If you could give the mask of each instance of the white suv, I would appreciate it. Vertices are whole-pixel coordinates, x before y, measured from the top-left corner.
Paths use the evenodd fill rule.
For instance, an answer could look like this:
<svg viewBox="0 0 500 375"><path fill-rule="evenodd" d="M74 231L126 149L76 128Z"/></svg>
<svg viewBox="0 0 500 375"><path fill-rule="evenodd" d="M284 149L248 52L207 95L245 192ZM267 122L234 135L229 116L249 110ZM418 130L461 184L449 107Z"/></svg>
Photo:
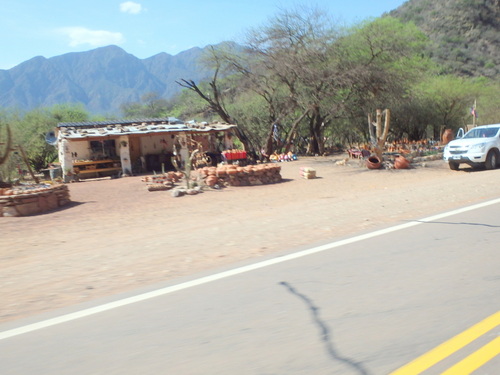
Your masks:
<svg viewBox="0 0 500 375"><path fill-rule="evenodd" d="M443 159L449 163L450 170L458 170L461 163L467 164L473 167L483 166L487 169L494 169L499 165L500 159L500 124L495 124L476 127L467 132L462 138L451 141L445 146L444 150Z"/></svg>

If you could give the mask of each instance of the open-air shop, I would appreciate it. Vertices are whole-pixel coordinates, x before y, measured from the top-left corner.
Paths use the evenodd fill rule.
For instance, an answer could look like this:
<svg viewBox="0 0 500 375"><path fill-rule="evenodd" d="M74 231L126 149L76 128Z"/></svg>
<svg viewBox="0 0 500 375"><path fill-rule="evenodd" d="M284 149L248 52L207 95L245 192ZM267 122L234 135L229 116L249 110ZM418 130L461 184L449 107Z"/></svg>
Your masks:
<svg viewBox="0 0 500 375"><path fill-rule="evenodd" d="M180 164L185 163L193 149L198 149L201 155L215 165L225 157L223 151L234 149L232 132L236 125L221 123L200 123L192 122L186 123L173 118L161 118L157 119L123 120L118 121L59 123L54 138L54 143L58 148L59 160L63 176L68 177L88 178L115 175L132 175L141 173L162 172L176 169L175 161Z"/></svg>

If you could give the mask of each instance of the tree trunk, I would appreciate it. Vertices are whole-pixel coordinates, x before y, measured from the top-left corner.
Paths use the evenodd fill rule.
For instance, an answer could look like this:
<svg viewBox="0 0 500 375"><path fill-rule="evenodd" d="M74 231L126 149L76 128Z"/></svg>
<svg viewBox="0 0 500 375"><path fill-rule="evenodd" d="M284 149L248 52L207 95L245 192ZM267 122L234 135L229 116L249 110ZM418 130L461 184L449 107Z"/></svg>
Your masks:
<svg viewBox="0 0 500 375"><path fill-rule="evenodd" d="M371 120L371 114L368 115L368 122L369 130L373 151L377 156L381 160L383 160L383 154L390 126L390 112L389 108L384 111L377 109L376 112L376 121L374 124ZM383 117L385 114L385 118L384 125L382 125ZM375 129L372 128L375 127Z"/></svg>
<svg viewBox="0 0 500 375"><path fill-rule="evenodd" d="M291 145L292 142L295 137L297 128L299 124L303 119L309 112L307 109L295 122L294 122L290 131L287 138L285 146L284 152L287 153L290 151Z"/></svg>
<svg viewBox="0 0 500 375"><path fill-rule="evenodd" d="M204 100L208 103L210 108L215 111L225 123L238 125L235 129L235 134L242 144L245 150L250 153L255 157L255 149L242 127L234 122L232 118L225 109L221 99L219 90L217 86L217 79L218 71L217 69L212 80L209 84L212 90L213 98L205 95L196 84L194 81L190 80L181 79L181 82L177 81L175 82L183 87L195 92Z"/></svg>
<svg viewBox="0 0 500 375"><path fill-rule="evenodd" d="M310 154L316 154L321 155L323 154L324 146L323 134L324 118L320 114L318 108L315 108L312 116L309 123L310 133L310 138L309 143L308 150Z"/></svg>

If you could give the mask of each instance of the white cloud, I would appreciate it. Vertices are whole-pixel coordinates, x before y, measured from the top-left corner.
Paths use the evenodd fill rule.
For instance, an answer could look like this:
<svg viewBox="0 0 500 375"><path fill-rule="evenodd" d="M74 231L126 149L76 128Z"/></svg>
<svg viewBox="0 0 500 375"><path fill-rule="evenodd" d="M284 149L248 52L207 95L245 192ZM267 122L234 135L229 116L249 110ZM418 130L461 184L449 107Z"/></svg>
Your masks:
<svg viewBox="0 0 500 375"><path fill-rule="evenodd" d="M120 11L126 13L134 14L138 14L142 12L143 9L141 4L130 1L127 1L120 4Z"/></svg>
<svg viewBox="0 0 500 375"><path fill-rule="evenodd" d="M74 47L87 44L95 47L104 46L112 44L119 44L124 43L125 39L122 33L102 30L92 30L82 27L68 27L59 29L60 32L69 37L70 41L69 46Z"/></svg>

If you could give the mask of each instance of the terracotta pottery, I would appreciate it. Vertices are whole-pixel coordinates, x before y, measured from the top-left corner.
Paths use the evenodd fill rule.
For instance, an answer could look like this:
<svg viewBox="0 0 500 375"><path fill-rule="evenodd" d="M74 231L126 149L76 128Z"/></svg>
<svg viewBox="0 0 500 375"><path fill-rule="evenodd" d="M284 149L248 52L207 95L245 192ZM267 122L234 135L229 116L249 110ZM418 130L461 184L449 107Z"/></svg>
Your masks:
<svg viewBox="0 0 500 375"><path fill-rule="evenodd" d="M206 184L209 186L213 186L218 182L218 178L214 175L209 175L206 179Z"/></svg>
<svg viewBox="0 0 500 375"><path fill-rule="evenodd" d="M229 170L227 170L224 168L217 168L216 172L216 176L224 176L228 174Z"/></svg>
<svg viewBox="0 0 500 375"><path fill-rule="evenodd" d="M442 136L442 143L443 145L447 145L448 143L454 139L453 133L451 129L445 129Z"/></svg>
<svg viewBox="0 0 500 375"><path fill-rule="evenodd" d="M408 169L410 165L410 162L404 156L400 155L395 157L394 166L395 169Z"/></svg>
<svg viewBox="0 0 500 375"><path fill-rule="evenodd" d="M376 156L371 156L366 160L366 164L369 170L370 169L380 169L382 164L380 159Z"/></svg>

